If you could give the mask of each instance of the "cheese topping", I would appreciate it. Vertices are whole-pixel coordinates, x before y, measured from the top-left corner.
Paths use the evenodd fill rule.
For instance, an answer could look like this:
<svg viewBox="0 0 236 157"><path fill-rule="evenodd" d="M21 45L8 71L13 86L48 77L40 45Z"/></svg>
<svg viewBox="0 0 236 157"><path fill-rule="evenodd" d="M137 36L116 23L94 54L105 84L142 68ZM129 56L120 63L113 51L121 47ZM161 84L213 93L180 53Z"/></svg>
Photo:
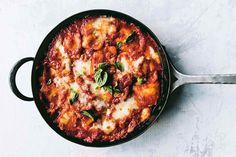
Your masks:
<svg viewBox="0 0 236 157"><path fill-rule="evenodd" d="M131 98L128 99L128 100L121 102L115 106L116 111L112 113L114 114L112 115L114 119L119 120L117 119L122 119L129 115L131 114L129 113L131 113L133 109L138 109L137 103L136 102L133 97Z"/></svg>
<svg viewBox="0 0 236 157"><path fill-rule="evenodd" d="M91 62L87 61L89 62L85 62L81 60L77 60L74 62L75 70L75 74L80 75L86 74L90 74L91 64Z"/></svg>
<svg viewBox="0 0 236 157"><path fill-rule="evenodd" d="M116 31L116 27L112 24L115 20L114 18L110 17L109 18L105 17L99 17L101 18L97 18L93 23L93 27L98 31L101 31L103 37L105 37L106 34L110 35Z"/></svg>

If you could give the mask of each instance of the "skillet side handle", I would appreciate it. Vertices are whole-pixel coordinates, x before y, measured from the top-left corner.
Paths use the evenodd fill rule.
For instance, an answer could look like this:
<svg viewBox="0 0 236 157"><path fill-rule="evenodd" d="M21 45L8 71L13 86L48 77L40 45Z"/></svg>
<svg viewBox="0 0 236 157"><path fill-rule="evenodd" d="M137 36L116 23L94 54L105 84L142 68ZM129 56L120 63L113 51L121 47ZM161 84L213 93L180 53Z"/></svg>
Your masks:
<svg viewBox="0 0 236 157"><path fill-rule="evenodd" d="M27 62L32 61L35 59L32 57L27 57L25 58L24 58L20 60L15 64L10 73L10 86L13 93L19 98L25 101L33 101L34 99L30 97L24 96L18 89L16 83L16 76L17 72L22 65Z"/></svg>

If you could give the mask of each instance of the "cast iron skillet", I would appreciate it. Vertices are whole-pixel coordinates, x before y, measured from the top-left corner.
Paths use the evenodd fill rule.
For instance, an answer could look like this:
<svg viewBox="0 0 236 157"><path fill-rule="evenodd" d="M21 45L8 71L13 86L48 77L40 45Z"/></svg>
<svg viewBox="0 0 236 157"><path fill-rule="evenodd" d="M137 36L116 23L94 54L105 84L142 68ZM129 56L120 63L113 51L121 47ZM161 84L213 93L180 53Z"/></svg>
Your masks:
<svg viewBox="0 0 236 157"><path fill-rule="evenodd" d="M213 84L232 84L236 83L236 75L231 74L223 75L218 74L216 75L187 75L183 74L176 70L168 57L163 46L153 32L147 27L143 24L137 20L125 14L116 11L108 10L91 10L82 12L72 16L63 21L54 28L45 38L39 48L35 58L31 57L24 58L18 61L11 71L10 76L10 85L13 92L17 97L23 100L28 101L34 101L41 115L50 127L60 135L68 140L82 145L94 147L103 147L117 145L128 141L136 137L144 132L147 128L151 126L156 119L157 119L164 108L170 94L178 87L182 85L187 84L193 83L198 84L206 83ZM127 21L133 23L141 28L143 32L148 32L160 47L159 56L160 54L163 71L161 77L161 83L160 98L156 106L153 110L150 118L146 123L141 126L137 128L125 138L111 142L98 142L88 143L82 140L67 135L62 131L60 130L47 113L39 97L39 91L40 87L39 84L38 79L41 75L42 69L41 64L48 51L48 47L55 35L59 33L60 30L68 26L76 20L83 18L87 16L98 16L100 15L104 15L116 17ZM31 78L31 85L33 94L33 98L25 96L18 90L15 79L17 71L22 65L29 61L33 61L33 64Z"/></svg>

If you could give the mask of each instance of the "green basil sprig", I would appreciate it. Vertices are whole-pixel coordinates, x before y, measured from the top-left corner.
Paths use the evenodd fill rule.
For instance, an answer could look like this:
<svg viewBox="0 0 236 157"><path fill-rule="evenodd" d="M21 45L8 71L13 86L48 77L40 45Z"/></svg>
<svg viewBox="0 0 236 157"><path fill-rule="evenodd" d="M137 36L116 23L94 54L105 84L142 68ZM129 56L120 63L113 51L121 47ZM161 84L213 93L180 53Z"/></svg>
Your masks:
<svg viewBox="0 0 236 157"><path fill-rule="evenodd" d="M133 41L136 35L136 34L137 33L133 32L126 38L125 43L129 43Z"/></svg>
<svg viewBox="0 0 236 157"><path fill-rule="evenodd" d="M112 96L114 92L115 93L119 93L121 92L119 88L117 82L115 86L112 86L110 82L109 84L108 81L109 73L106 71L105 71L108 67L112 66L112 65L108 63L104 62L105 63L100 63L98 67L95 71L95 73L94 77L95 81L98 85L99 87L103 87L103 89L109 91ZM124 69L124 68L121 62L115 62L114 66L121 71L125 70Z"/></svg>
<svg viewBox="0 0 236 157"><path fill-rule="evenodd" d="M121 71L124 71L124 68L122 63L120 62L115 62L115 67Z"/></svg>
<svg viewBox="0 0 236 157"><path fill-rule="evenodd" d="M107 83L108 79L108 72L105 71L106 68L110 66L110 64L105 62L100 64L99 65L98 67L95 71L95 73L94 78L96 83L101 87L105 85Z"/></svg>
<svg viewBox="0 0 236 157"><path fill-rule="evenodd" d="M116 44L117 48L117 49L121 49L122 45L122 42L117 42L117 46Z"/></svg>
<svg viewBox="0 0 236 157"><path fill-rule="evenodd" d="M88 111L86 110L82 110L84 111L80 111L81 114L90 118L93 120L94 120L94 116Z"/></svg>
<svg viewBox="0 0 236 157"><path fill-rule="evenodd" d="M70 100L70 104L71 104L75 103L78 99L78 95L79 96L77 92L76 91L72 89L71 92Z"/></svg>
<svg viewBox="0 0 236 157"><path fill-rule="evenodd" d="M104 63L100 63L97 69L97 70L102 69L103 70L111 65L112 64L110 64L106 62L102 62Z"/></svg>
<svg viewBox="0 0 236 157"><path fill-rule="evenodd" d="M102 87L105 88L103 89L109 91L112 96L113 94L112 86L110 85Z"/></svg>
<svg viewBox="0 0 236 157"><path fill-rule="evenodd" d="M52 84L52 79L48 79L47 83L45 84L49 85Z"/></svg>
<svg viewBox="0 0 236 157"><path fill-rule="evenodd" d="M119 88L117 82L115 86L110 85L102 87L105 88L103 89L109 91L112 96L114 92L115 93L120 93L121 91Z"/></svg>
<svg viewBox="0 0 236 157"><path fill-rule="evenodd" d="M142 78L138 77L137 80L138 83L141 84L145 83L145 80Z"/></svg>
<svg viewBox="0 0 236 157"><path fill-rule="evenodd" d="M104 71L101 69L100 69L96 71L95 75L94 79L95 77L95 82L101 87L105 85L108 79L108 73Z"/></svg>

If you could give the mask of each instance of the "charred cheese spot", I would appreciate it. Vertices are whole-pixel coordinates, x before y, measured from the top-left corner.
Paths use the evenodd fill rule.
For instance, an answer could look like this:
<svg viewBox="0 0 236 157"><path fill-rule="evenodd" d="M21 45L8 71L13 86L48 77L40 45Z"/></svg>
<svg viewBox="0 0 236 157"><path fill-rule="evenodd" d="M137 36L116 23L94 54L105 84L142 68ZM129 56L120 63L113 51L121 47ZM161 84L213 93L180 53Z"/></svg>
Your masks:
<svg viewBox="0 0 236 157"><path fill-rule="evenodd" d="M94 52L91 61L92 59L92 64L94 68L99 66L98 65L98 64L103 62L104 60L104 52L100 51L95 51L97 52Z"/></svg>
<svg viewBox="0 0 236 157"><path fill-rule="evenodd" d="M101 18L97 18L93 23L93 28L95 28L95 30L100 31L103 37L104 39L107 34L110 35L114 34L116 31L116 26L114 24L115 19L112 17L99 17Z"/></svg>
<svg viewBox="0 0 236 157"><path fill-rule="evenodd" d="M144 106L146 107L155 105L156 102L159 96L159 84L157 83L144 83L146 84L136 85L133 87L134 93L134 94L140 105Z"/></svg>
<svg viewBox="0 0 236 157"><path fill-rule="evenodd" d="M116 31L116 27L114 24L115 19L111 17L101 17L94 20L89 21L84 27L84 32L88 32L88 30L93 33L89 34L85 33L82 40L82 46L85 48L94 48L92 49L97 50L101 49L107 38L107 36L113 36Z"/></svg>
<svg viewBox="0 0 236 157"><path fill-rule="evenodd" d="M72 51L79 50L81 47L81 38L79 33L73 33L75 34L70 34L65 37L63 43L63 45L67 51Z"/></svg>
<svg viewBox="0 0 236 157"><path fill-rule="evenodd" d="M104 101L107 102L111 99L112 99L112 95L108 92L110 91L105 91L103 88L99 90L101 91L98 92L99 97Z"/></svg>

